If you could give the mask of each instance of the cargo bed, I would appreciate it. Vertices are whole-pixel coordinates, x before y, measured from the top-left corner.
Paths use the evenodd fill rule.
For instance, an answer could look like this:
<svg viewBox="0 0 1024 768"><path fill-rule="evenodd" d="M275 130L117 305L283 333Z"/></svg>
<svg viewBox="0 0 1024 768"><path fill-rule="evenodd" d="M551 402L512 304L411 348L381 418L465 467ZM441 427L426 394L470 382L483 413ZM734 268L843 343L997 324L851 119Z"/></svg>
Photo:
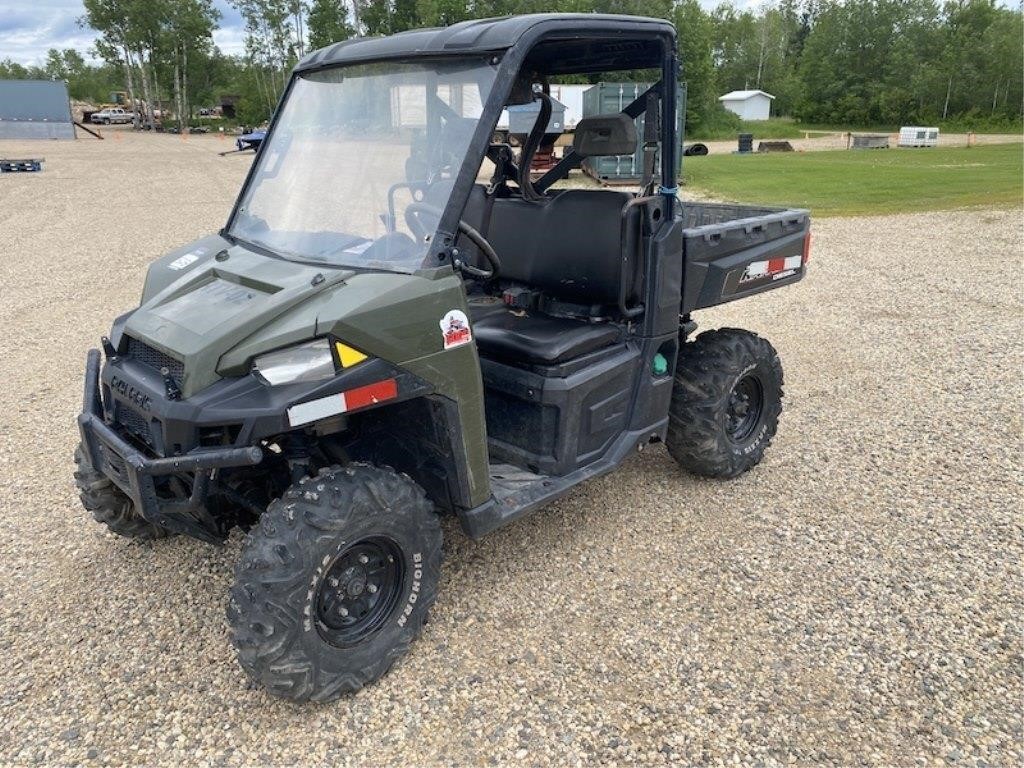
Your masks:
<svg viewBox="0 0 1024 768"><path fill-rule="evenodd" d="M742 298L799 281L803 276L809 241L810 215L808 210L729 204L682 201L684 224L683 236L684 265L682 314L687 314L695 310Z"/></svg>

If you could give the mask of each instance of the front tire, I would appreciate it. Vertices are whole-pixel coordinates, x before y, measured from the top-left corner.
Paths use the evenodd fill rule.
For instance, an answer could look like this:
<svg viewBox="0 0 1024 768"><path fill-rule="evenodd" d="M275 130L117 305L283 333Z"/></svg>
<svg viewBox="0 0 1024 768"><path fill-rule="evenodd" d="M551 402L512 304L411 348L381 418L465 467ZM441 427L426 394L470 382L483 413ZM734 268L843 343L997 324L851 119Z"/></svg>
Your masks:
<svg viewBox="0 0 1024 768"><path fill-rule="evenodd" d="M118 488L110 479L93 467L87 459L80 444L75 450L74 459L77 466L74 477L83 507L90 512L96 521L105 525L111 532L128 539L147 541L165 538L173 534L169 531L148 521L137 512L131 499Z"/></svg>
<svg viewBox="0 0 1024 768"><path fill-rule="evenodd" d="M668 451L685 470L698 475L717 478L733 478L759 464L776 431L782 408L783 370L778 354L768 341L748 331L730 328L703 332L694 342L683 345L677 364L669 414L670 419L666 440Z"/></svg>
<svg viewBox="0 0 1024 768"><path fill-rule="evenodd" d="M330 467L293 485L280 500L273 501L245 541L227 611L233 645L245 672L274 695L297 701L326 702L355 691L384 675L420 633L428 610L435 598L440 574L442 535L439 520L422 489L407 476L367 464Z"/></svg>

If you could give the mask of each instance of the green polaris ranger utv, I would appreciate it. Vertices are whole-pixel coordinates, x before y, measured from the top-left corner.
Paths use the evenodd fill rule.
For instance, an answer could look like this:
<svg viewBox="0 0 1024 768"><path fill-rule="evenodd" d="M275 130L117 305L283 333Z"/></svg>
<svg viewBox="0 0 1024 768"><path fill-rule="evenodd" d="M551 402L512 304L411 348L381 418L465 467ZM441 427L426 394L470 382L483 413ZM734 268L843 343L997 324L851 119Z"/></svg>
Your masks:
<svg viewBox="0 0 1024 768"><path fill-rule="evenodd" d="M709 477L731 478L757 465L777 428L784 378L771 344L746 330L721 329L695 335L691 312L800 281L808 258L809 217L806 211L681 202L676 194L681 122L675 30L663 20L621 16L546 14L478 21L336 44L310 54L298 64L224 229L157 259L148 271L139 307L116 319L100 350L88 352L76 478L83 505L116 534L140 540L182 534L220 545L235 525L248 531L227 608L231 636L244 671L274 694L297 700L329 700L381 677L415 639L436 596L442 549L440 514L455 514L468 536L479 537L536 509L587 479L611 471L648 443L663 441L683 470ZM541 175L531 172L539 145L550 140L550 77L648 70L654 85L611 111L581 119L563 156ZM609 157L636 163L639 190L555 187L579 166ZM502 110L517 104L536 109L536 122L517 148L493 140Z"/></svg>

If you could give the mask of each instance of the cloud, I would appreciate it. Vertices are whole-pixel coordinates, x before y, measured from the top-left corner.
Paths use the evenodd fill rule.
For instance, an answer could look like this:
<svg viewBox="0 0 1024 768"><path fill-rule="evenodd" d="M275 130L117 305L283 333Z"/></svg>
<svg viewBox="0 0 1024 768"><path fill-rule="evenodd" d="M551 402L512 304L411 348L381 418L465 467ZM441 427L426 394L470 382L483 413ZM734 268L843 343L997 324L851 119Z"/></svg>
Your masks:
<svg viewBox="0 0 1024 768"><path fill-rule="evenodd" d="M31 15L23 12L7 13L0 17L0 32L18 32L30 27L35 23Z"/></svg>
<svg viewBox="0 0 1024 768"><path fill-rule="evenodd" d="M0 32L3 36L0 58L9 58L24 65L42 65L50 48L74 48L87 57L97 35L93 29L79 27L79 20L86 14L81 0L2 0L3 9L0 13ZM225 0L215 0L214 5L221 14L218 28L214 33L214 41L223 52L230 55L244 53L244 29L240 14Z"/></svg>

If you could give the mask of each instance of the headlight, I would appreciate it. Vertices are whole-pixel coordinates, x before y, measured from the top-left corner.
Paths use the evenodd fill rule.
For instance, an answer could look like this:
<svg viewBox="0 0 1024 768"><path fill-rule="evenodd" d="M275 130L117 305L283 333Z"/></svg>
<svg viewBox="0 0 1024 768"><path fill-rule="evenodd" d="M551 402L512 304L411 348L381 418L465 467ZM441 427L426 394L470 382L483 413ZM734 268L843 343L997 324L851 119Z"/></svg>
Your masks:
<svg viewBox="0 0 1024 768"><path fill-rule="evenodd" d="M327 339L319 339L314 341L261 355L254 360L254 372L270 385L279 385L300 382L311 382L332 378L336 372L331 348Z"/></svg>

